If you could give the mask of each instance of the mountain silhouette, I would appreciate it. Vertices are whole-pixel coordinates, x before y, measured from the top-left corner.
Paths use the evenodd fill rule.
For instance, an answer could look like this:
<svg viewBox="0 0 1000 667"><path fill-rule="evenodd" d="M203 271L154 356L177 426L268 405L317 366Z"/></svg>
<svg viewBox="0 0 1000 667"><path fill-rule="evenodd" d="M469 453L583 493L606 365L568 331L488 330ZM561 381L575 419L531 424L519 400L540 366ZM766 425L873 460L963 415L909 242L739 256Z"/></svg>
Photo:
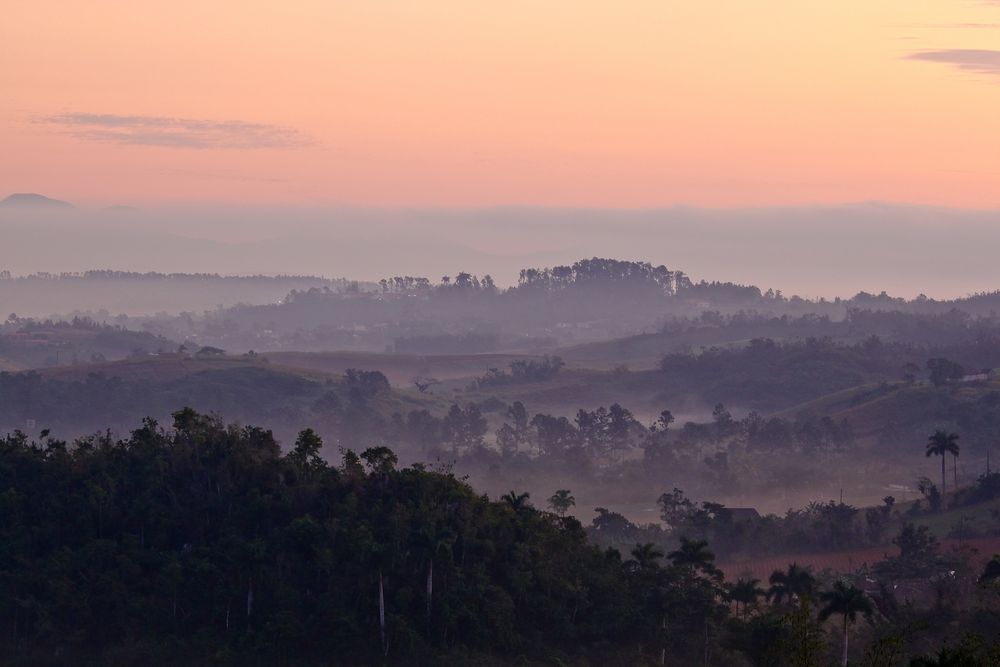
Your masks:
<svg viewBox="0 0 1000 667"><path fill-rule="evenodd" d="M39 194L31 193L13 193L0 202L0 207L11 208L58 209L65 209L74 208L73 205L67 202L50 198Z"/></svg>

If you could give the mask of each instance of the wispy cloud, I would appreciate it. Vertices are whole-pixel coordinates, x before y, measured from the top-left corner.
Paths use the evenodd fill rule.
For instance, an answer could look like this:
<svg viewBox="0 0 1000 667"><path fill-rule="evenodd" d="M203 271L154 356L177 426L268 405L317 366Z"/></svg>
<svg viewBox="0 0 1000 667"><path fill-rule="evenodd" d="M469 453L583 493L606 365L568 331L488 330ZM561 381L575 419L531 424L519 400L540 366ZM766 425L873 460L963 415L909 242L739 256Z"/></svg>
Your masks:
<svg viewBox="0 0 1000 667"><path fill-rule="evenodd" d="M303 147L313 143L296 129L282 126L231 120L223 121L148 116L70 112L40 117L40 121L58 128L79 139L109 143L194 149L278 149Z"/></svg>
<svg viewBox="0 0 1000 667"><path fill-rule="evenodd" d="M948 64L963 70L988 74L1000 75L1000 51L980 49L944 49L942 50L929 50L912 53L907 56L907 59Z"/></svg>
<svg viewBox="0 0 1000 667"><path fill-rule="evenodd" d="M992 22L993 23L981 22L966 22L964 23L933 23L911 24L892 24L888 27L910 29L986 29L990 30L1000 28L1000 23Z"/></svg>

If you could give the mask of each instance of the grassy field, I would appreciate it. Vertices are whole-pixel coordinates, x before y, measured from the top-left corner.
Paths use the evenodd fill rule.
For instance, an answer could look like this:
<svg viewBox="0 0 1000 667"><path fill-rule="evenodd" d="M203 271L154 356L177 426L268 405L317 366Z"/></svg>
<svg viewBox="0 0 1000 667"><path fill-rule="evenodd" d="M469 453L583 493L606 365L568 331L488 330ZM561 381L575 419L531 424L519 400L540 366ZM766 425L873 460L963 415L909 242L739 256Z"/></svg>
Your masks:
<svg viewBox="0 0 1000 667"><path fill-rule="evenodd" d="M967 507L960 507L920 517L916 522L927 526L938 538L946 538L955 535L960 529L968 534L988 534L1000 531L1000 515L994 515L993 512L1000 512L1000 498Z"/></svg>
<svg viewBox="0 0 1000 667"><path fill-rule="evenodd" d="M214 370L224 370L248 367L275 367L262 357L234 356L216 356L196 357L173 353L139 357L117 361L100 362L43 368L35 371L46 378L64 381L84 381L90 373L131 380L165 381L178 379L200 372Z"/></svg>
<svg viewBox="0 0 1000 667"><path fill-rule="evenodd" d="M418 355L387 353L357 352L272 352L265 355L273 363L291 368L319 371L325 373L342 374L348 367L382 372L394 386L411 387L414 377L429 377L441 380L471 379L484 374L491 367L505 369L513 360L534 358L530 355L520 354L469 354L447 355Z"/></svg>
<svg viewBox="0 0 1000 667"><path fill-rule="evenodd" d="M755 322L743 327L724 327L696 324L683 331L645 333L604 341L585 343L561 348L555 352L570 362L590 367L608 370L620 365L626 365L633 370L656 369L664 354L710 347L738 347L746 345L754 338L768 338L775 341L796 340L809 335L815 335L814 331L785 326L778 322ZM835 337L839 340L851 341L845 337Z"/></svg>

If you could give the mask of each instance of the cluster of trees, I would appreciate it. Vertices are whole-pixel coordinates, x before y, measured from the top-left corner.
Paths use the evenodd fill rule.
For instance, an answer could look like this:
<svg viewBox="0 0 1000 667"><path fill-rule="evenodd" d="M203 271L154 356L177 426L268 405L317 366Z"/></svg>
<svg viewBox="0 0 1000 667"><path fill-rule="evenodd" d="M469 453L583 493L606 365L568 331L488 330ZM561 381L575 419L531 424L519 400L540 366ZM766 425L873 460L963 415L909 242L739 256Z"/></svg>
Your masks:
<svg viewBox="0 0 1000 667"><path fill-rule="evenodd" d="M531 457L543 458L584 468L621 461L625 454L637 446L637 435L646 431L629 410L617 404L592 410L579 409L574 421L544 413L530 414L522 402L514 401L504 412L505 421L495 434L496 447L495 454L507 459ZM402 428L398 432L400 440L424 447L425 453L434 454L443 443L456 456L482 456L486 451L487 422L478 404L470 403L463 406L453 404L446 416L440 419L425 410L412 410L405 419L395 416L392 422Z"/></svg>
<svg viewBox="0 0 1000 667"><path fill-rule="evenodd" d="M894 507L895 499L888 495L880 506L861 509L842 502L812 502L802 509L790 509L782 516L772 514L761 516L754 513L736 515L733 510L720 503L705 501L697 504L681 490L676 488L658 498L661 519L666 528L663 539L684 535L710 541L719 554L728 558L753 557L772 554L841 551L885 544L889 530L899 522L899 516ZM625 525L622 530L635 533L635 526Z"/></svg>
<svg viewBox="0 0 1000 667"><path fill-rule="evenodd" d="M509 365L509 373L497 368L489 368L484 375L475 379L472 385L473 389L481 389L515 383L544 381L553 377L566 365L563 359L556 355L544 355L539 359L525 359L512 361Z"/></svg>
<svg viewBox="0 0 1000 667"><path fill-rule="evenodd" d="M596 258L579 260L571 265L565 265L548 268L527 268L521 270L518 282L518 289L531 289L559 290L578 287L615 284L631 287L652 287L666 294L673 294L691 285L690 279L681 271L671 271L662 265L654 266L647 262L637 262Z"/></svg>
<svg viewBox="0 0 1000 667"><path fill-rule="evenodd" d="M927 361L926 365L928 373L928 380L935 386L942 386L950 381L962 378L965 374L965 370L962 365L945 358L932 358Z"/></svg>
<svg viewBox="0 0 1000 667"><path fill-rule="evenodd" d="M811 414L800 414L791 419L776 416L765 417L754 411L737 420L721 402L714 406L711 423L686 422L672 437L667 437L666 428L672 420L664 422L662 414L657 437L651 439L645 447L645 459L655 462L669 463L691 453L714 447L721 453L735 448L753 452L794 451L806 453L850 448L855 437L852 427L845 419L837 421L828 416L819 417Z"/></svg>
<svg viewBox="0 0 1000 667"><path fill-rule="evenodd" d="M382 293L400 295L426 295L432 292L442 293L451 292L481 292L491 294L496 294L498 289L492 277L488 274L484 275L481 279L476 275L466 272L460 272L453 277L447 275L442 277L439 284L435 285L426 277L397 276L379 281L379 287Z"/></svg>

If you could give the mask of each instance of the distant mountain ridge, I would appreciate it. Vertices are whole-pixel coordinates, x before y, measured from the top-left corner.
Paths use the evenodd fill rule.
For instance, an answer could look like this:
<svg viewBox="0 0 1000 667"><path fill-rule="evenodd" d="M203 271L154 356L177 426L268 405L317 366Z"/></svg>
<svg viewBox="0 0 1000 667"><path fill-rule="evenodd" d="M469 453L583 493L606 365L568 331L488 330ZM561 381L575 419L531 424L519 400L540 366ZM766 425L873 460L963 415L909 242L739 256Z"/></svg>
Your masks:
<svg viewBox="0 0 1000 667"><path fill-rule="evenodd" d="M13 207L33 208L68 209L75 208L71 203L64 201L50 198L40 194L34 193L14 193L0 201L0 207L15 208Z"/></svg>

